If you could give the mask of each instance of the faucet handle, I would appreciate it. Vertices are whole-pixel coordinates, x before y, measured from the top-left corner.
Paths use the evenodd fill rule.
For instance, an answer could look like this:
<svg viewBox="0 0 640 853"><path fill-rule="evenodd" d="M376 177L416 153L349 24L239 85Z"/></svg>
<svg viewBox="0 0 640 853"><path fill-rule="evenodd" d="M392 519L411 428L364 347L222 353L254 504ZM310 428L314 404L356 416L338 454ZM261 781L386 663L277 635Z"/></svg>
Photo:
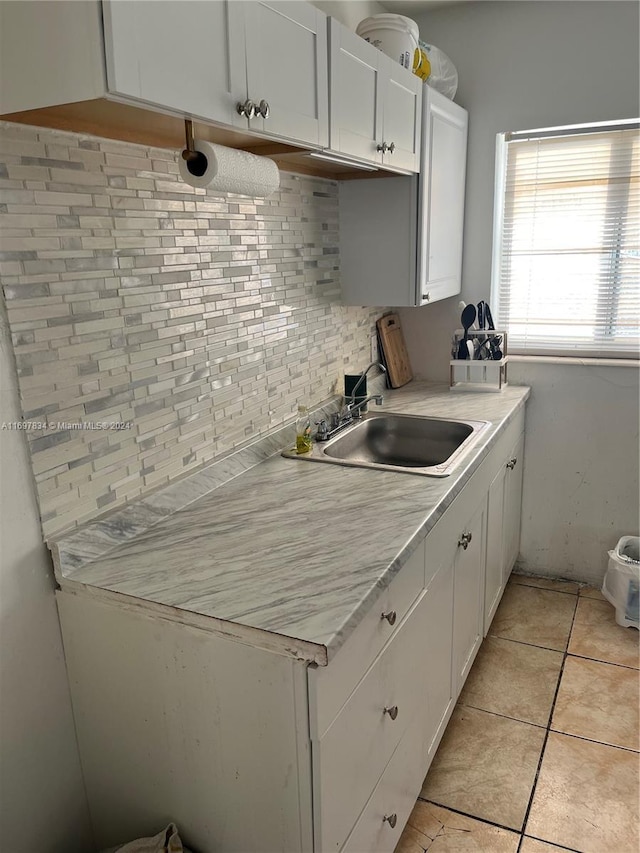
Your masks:
<svg viewBox="0 0 640 853"><path fill-rule="evenodd" d="M316 434L316 440L323 440L327 437L328 431L326 420L322 419L321 421L315 423L318 428Z"/></svg>

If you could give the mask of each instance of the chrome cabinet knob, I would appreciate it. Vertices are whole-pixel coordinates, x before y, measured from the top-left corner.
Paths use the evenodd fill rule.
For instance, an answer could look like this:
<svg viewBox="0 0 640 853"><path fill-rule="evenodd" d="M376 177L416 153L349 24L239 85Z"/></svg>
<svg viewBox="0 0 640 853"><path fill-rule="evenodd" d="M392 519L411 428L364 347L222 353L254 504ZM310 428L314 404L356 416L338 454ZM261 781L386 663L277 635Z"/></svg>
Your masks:
<svg viewBox="0 0 640 853"><path fill-rule="evenodd" d="M512 470L514 469L517 463L517 458L513 458L506 463L506 468Z"/></svg>
<svg viewBox="0 0 640 853"><path fill-rule="evenodd" d="M387 149L390 154L393 154L395 150L396 147L394 142L393 142L389 144Z"/></svg>
<svg viewBox="0 0 640 853"><path fill-rule="evenodd" d="M381 613L381 619L386 619L391 627L395 624L397 617L397 612L393 610L386 613Z"/></svg>
<svg viewBox="0 0 640 853"><path fill-rule="evenodd" d="M376 148L377 152L379 152L385 154L388 150L388 146L386 142L381 143L383 144L378 144Z"/></svg>
<svg viewBox="0 0 640 853"><path fill-rule="evenodd" d="M430 292L426 292L428 293L423 294L423 300L428 301L426 302L430 301L431 297L431 296Z"/></svg>
<svg viewBox="0 0 640 853"><path fill-rule="evenodd" d="M254 117L256 113L256 105L249 99L247 99L243 102L238 102L236 107L238 114L246 117L250 119Z"/></svg>
<svg viewBox="0 0 640 853"><path fill-rule="evenodd" d="M256 107L255 110L257 115L259 114L263 119L267 119L270 114L270 106L268 102L263 98Z"/></svg>
<svg viewBox="0 0 640 853"><path fill-rule="evenodd" d="M469 545L472 540L472 532L464 532L461 536L458 542L458 546L463 548L465 551Z"/></svg>
<svg viewBox="0 0 640 853"><path fill-rule="evenodd" d="M397 821L397 815L398 814L394 813L390 815L385 815L383 818L383 823L387 822L392 829L396 827Z"/></svg>
<svg viewBox="0 0 640 853"><path fill-rule="evenodd" d="M391 720L393 721L397 718L398 714L398 707L399 706L395 705L389 708L385 707L384 710L384 714L388 714Z"/></svg>

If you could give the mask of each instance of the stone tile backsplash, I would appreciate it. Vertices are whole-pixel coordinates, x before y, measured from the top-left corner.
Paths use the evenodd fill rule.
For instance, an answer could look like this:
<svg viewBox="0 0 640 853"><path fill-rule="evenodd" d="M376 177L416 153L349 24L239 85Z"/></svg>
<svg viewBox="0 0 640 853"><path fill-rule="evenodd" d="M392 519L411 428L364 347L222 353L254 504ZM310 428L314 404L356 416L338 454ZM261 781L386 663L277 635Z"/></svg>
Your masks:
<svg viewBox="0 0 640 853"><path fill-rule="evenodd" d="M220 456L292 418L298 401L318 403L340 389L341 374L361 370L370 360L370 339L380 310L340 306L337 183L324 179L281 173L281 190L266 200L213 194L187 186L178 178L177 152L0 122L0 270L25 420L37 423L27 434L45 535L51 535L120 505Z"/></svg>

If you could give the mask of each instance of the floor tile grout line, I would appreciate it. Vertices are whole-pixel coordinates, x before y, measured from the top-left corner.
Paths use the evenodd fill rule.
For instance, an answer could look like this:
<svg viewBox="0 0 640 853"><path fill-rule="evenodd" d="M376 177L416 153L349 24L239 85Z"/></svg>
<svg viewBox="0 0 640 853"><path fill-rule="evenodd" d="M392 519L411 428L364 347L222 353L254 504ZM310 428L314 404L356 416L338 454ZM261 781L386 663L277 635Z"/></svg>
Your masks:
<svg viewBox="0 0 640 853"><path fill-rule="evenodd" d="M572 733L550 728L549 731L560 735L589 743L600 745L614 749L618 749L622 751L631 753L636 755L640 755L640 749L633 749L629 747L624 747L619 745L597 740L580 735L577 735Z"/></svg>
<svg viewBox="0 0 640 853"><path fill-rule="evenodd" d="M475 710L505 719L531 726L543 730L548 728L548 723L534 723L529 720L525 720L502 713L490 710L458 700L457 705Z"/></svg>
<svg viewBox="0 0 640 853"><path fill-rule="evenodd" d="M546 646L512 638L502 636L498 634L493 634L489 632L485 638L490 637L527 646L541 649L547 651L556 652L560 654L564 654L563 649L553 648Z"/></svg>
<svg viewBox="0 0 640 853"><path fill-rule="evenodd" d="M584 655L577 654L573 652L567 652L568 657L573 657L598 663L630 670L637 673L640 673L640 666L637 667L630 665L603 660L599 658L595 658Z"/></svg>
<svg viewBox="0 0 640 853"><path fill-rule="evenodd" d="M545 736L530 794L529 801L526 809L522 827L522 833L518 849L518 853L520 853L535 795L551 729L551 725L556 704L561 685L568 653L568 649L575 622L578 606L578 597L576 597L576 601L570 627L559 675L550 709Z"/></svg>

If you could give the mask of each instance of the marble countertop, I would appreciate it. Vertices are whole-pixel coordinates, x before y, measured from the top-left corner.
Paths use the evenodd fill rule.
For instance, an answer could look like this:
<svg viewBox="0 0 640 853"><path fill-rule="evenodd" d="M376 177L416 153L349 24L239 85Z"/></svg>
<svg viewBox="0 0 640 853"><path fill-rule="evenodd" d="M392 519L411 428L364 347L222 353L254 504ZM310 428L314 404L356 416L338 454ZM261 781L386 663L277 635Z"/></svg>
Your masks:
<svg viewBox="0 0 640 853"><path fill-rule="evenodd" d="M73 550L63 538L50 543L60 587L132 606L297 658L324 664L332 657L487 455L501 429L510 421L529 395L528 387L507 387L500 393L451 393L447 386L413 382L401 389L385 392L382 410L455 418L491 421L492 425L448 477L441 478L315 463L272 455L179 509L167 511L154 523L119 544L116 540L82 560L69 557ZM75 542L109 532L109 520L95 522L69 538Z"/></svg>

